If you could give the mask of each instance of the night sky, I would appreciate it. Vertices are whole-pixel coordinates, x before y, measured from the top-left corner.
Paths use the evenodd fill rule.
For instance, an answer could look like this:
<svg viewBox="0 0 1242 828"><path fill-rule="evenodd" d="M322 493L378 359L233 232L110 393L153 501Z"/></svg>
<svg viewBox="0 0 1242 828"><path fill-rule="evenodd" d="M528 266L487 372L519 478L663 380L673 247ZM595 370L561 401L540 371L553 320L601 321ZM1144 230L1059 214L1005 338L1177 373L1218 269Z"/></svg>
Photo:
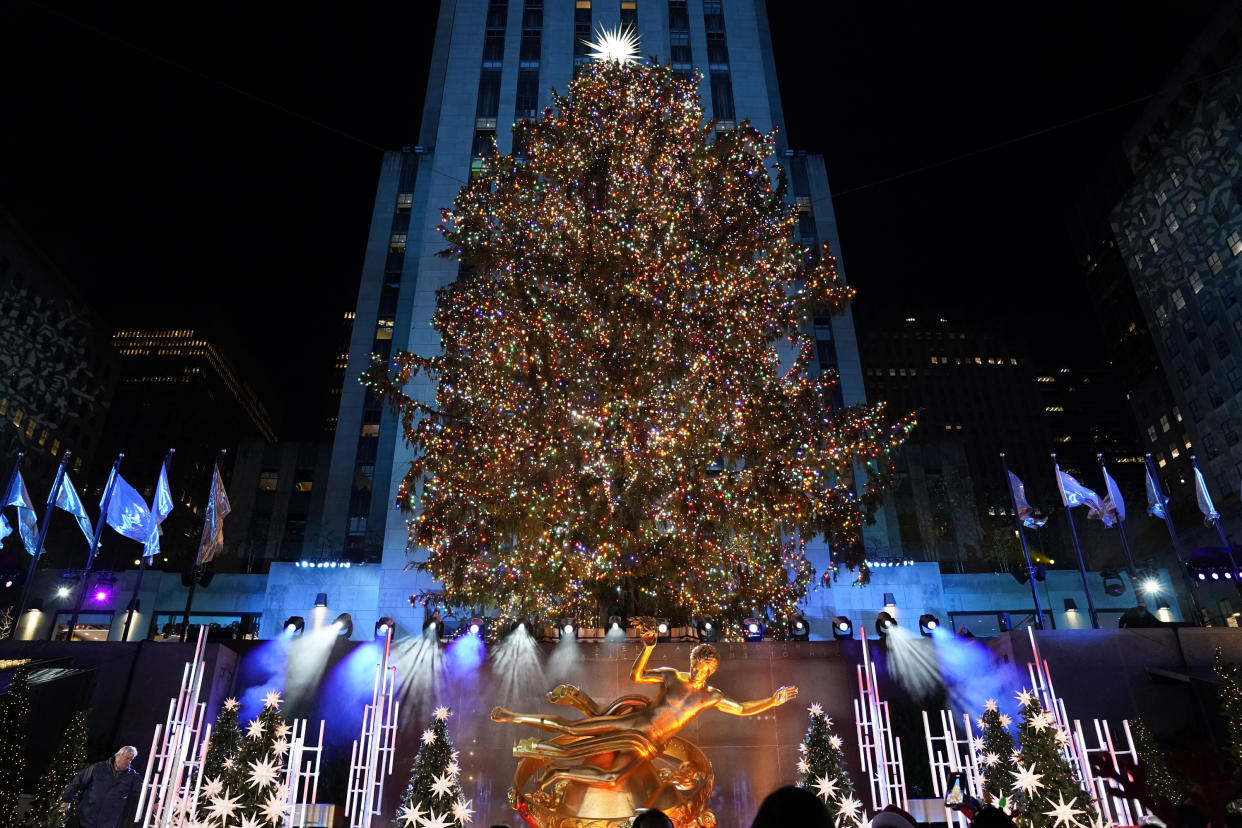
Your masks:
<svg viewBox="0 0 1242 828"><path fill-rule="evenodd" d="M416 143L435 18L434 2L310 5L221 2L196 5L15 2L0 6L0 199L113 325L202 326L265 379L270 400L284 399L282 437L313 435L342 312L353 307L381 152ZM1219 4L1189 1L1173 5L1109 2L964 7L910 3L769 3L790 144L827 157L848 276L865 297L967 305L974 314L999 314L1027 333L1029 349L1063 354L1080 330L1083 354L1098 355L1099 342L1079 280L1067 227L1074 203L1120 145L1121 135Z"/></svg>

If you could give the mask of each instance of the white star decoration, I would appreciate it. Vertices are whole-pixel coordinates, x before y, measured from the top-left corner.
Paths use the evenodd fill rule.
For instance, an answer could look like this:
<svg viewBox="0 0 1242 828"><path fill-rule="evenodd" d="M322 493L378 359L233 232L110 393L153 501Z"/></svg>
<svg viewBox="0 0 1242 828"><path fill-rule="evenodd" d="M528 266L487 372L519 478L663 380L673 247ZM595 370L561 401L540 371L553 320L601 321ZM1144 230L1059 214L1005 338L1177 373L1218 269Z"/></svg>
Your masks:
<svg viewBox="0 0 1242 828"><path fill-rule="evenodd" d="M1044 786L1041 781L1043 774L1034 774L1035 766L1034 762L1028 767L1024 767L1018 762L1018 771L1010 773L1015 777L1014 782L1015 788L1028 795L1031 795L1039 788Z"/></svg>
<svg viewBox="0 0 1242 828"><path fill-rule="evenodd" d="M280 692L273 690L269 690L264 697L264 707L279 708L282 701Z"/></svg>
<svg viewBox="0 0 1242 828"><path fill-rule="evenodd" d="M1038 732L1053 726L1053 717L1047 711L1043 711L1032 717L1029 722L1029 727Z"/></svg>
<svg viewBox="0 0 1242 828"><path fill-rule="evenodd" d="M1060 826L1063 824L1078 826L1075 815L1086 813L1082 810L1073 808L1077 798L1073 796L1067 804L1063 799L1063 794L1058 791L1058 801L1054 806L1052 810L1044 813L1044 815L1055 818L1055 825Z"/></svg>
<svg viewBox="0 0 1242 828"><path fill-rule="evenodd" d="M434 717L440 721L446 721L452 714L449 708L446 706L441 705L434 709Z"/></svg>
<svg viewBox="0 0 1242 828"><path fill-rule="evenodd" d="M1063 747L1067 745L1069 741L1069 735L1064 730L1058 729L1055 734L1054 738L1057 744Z"/></svg>
<svg viewBox="0 0 1242 828"><path fill-rule="evenodd" d="M433 793L438 797L448 796L454 784L454 780L448 773L440 775L436 775L430 788Z"/></svg>
<svg viewBox="0 0 1242 828"><path fill-rule="evenodd" d="M202 792L203 797L209 800L219 796L223 786L221 781L218 779L207 778L203 785Z"/></svg>
<svg viewBox="0 0 1242 828"><path fill-rule="evenodd" d="M424 818L423 812L420 806L416 803L412 803L401 808L398 818L408 826L413 826L417 828Z"/></svg>
<svg viewBox="0 0 1242 828"><path fill-rule="evenodd" d="M863 804L859 801L854 799L851 794L842 798L838 804L837 815L857 821L859 817L859 810Z"/></svg>
<svg viewBox="0 0 1242 828"><path fill-rule="evenodd" d="M292 729L286 722L280 722L274 729L274 738L279 740L288 738L292 731Z"/></svg>
<svg viewBox="0 0 1242 828"><path fill-rule="evenodd" d="M223 705L225 710L232 711L240 708L240 704L236 698L231 697L226 699Z"/></svg>
<svg viewBox="0 0 1242 828"><path fill-rule="evenodd" d="M1011 717L1006 714L1001 714L999 718L999 723L1002 728L1008 729L1012 723Z"/></svg>
<svg viewBox="0 0 1242 828"><path fill-rule="evenodd" d="M798 773L804 773L808 772L810 767L808 762L804 758L799 760L796 766Z"/></svg>
<svg viewBox="0 0 1242 828"><path fill-rule="evenodd" d="M820 776L815 779L814 786L816 792L826 804L836 795L836 781L825 776Z"/></svg>
<svg viewBox="0 0 1242 828"><path fill-rule="evenodd" d="M248 814L243 814L239 828L261 828L261 824L258 819Z"/></svg>
<svg viewBox="0 0 1242 828"><path fill-rule="evenodd" d="M422 828L448 828L453 824L448 818L448 814L437 814L431 810L428 817L422 821Z"/></svg>
<svg viewBox="0 0 1242 828"><path fill-rule="evenodd" d="M436 737L434 731L429 728L422 733L421 739L424 745L430 745L435 742Z"/></svg>
<svg viewBox="0 0 1242 828"><path fill-rule="evenodd" d="M800 753L805 754L808 752L808 747L806 743L801 743L797 746Z"/></svg>
<svg viewBox="0 0 1242 828"><path fill-rule="evenodd" d="M1016 694L1016 698L1020 705L1024 707L1030 705L1033 697L1033 694L1029 691L1024 689Z"/></svg>
<svg viewBox="0 0 1242 828"><path fill-rule="evenodd" d="M808 707L808 711L812 717L818 717L823 715L823 706L817 702L812 704Z"/></svg>
<svg viewBox="0 0 1242 828"><path fill-rule="evenodd" d="M460 765L455 761L451 761L446 767L446 771L453 777L457 777L460 773Z"/></svg>
<svg viewBox="0 0 1242 828"><path fill-rule="evenodd" d="M250 763L250 775L247 783L253 787L262 789L275 784L281 769L278 765L266 758Z"/></svg>
<svg viewBox="0 0 1242 828"><path fill-rule="evenodd" d="M985 703L985 711L998 711L998 705L996 699L988 698Z"/></svg>
<svg viewBox="0 0 1242 828"><path fill-rule="evenodd" d="M976 752L983 752L985 748L983 739L980 737L976 737L972 739L972 749Z"/></svg>
<svg viewBox="0 0 1242 828"><path fill-rule="evenodd" d="M459 799L453 806L452 811L454 820L464 825L469 824L472 820L473 815L472 800L465 800Z"/></svg>
<svg viewBox="0 0 1242 828"><path fill-rule="evenodd" d="M284 784L281 784L276 786L272 794L276 798L283 802L288 802L290 798L290 790L288 786Z"/></svg>
<svg viewBox="0 0 1242 828"><path fill-rule="evenodd" d="M274 791L262 804L261 809L262 815L266 821L276 825L283 819L286 805L285 800L277 797Z"/></svg>
<svg viewBox="0 0 1242 828"><path fill-rule="evenodd" d="M636 34L631 28L618 26L614 29L610 30L601 26L597 29L595 42L583 41L591 50L589 54L592 59L603 62L610 61L625 63L635 60L638 52L638 38Z"/></svg>
<svg viewBox="0 0 1242 828"><path fill-rule="evenodd" d="M210 819L222 825L229 820L237 809L239 804L239 798L229 796L227 789L224 789L219 796L210 800L208 811Z"/></svg>
<svg viewBox="0 0 1242 828"><path fill-rule="evenodd" d="M288 742L283 739L278 739L271 745L271 751L274 755L283 756L288 750Z"/></svg>
<svg viewBox="0 0 1242 828"><path fill-rule="evenodd" d="M994 752L990 751L983 754L981 761L986 767L991 767L997 764L1000 760L999 756Z"/></svg>
<svg viewBox="0 0 1242 828"><path fill-rule="evenodd" d="M263 734L263 723L259 718L255 718L249 725L247 729L247 736L252 739L257 739L262 738Z"/></svg>
<svg viewBox="0 0 1242 828"><path fill-rule="evenodd" d="M223 768L227 770L232 770L235 766L235 760L231 757L226 758L222 764Z"/></svg>
<svg viewBox="0 0 1242 828"><path fill-rule="evenodd" d="M842 738L835 734L829 737L829 743L831 747L835 750L839 750L842 748L843 742Z"/></svg>

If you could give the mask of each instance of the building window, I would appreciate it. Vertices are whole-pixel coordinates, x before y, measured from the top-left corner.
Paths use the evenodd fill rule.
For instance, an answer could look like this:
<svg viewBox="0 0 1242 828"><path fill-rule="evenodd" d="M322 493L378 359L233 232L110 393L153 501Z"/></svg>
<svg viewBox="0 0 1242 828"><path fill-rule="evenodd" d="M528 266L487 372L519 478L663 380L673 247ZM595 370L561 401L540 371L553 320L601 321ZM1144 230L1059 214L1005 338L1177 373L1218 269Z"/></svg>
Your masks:
<svg viewBox="0 0 1242 828"><path fill-rule="evenodd" d="M1150 442L1154 443L1158 438L1157 432L1154 425L1148 427L1147 431L1148 437Z"/></svg>
<svg viewBox="0 0 1242 828"><path fill-rule="evenodd" d="M1236 256L1242 253L1242 235L1238 232L1234 232L1227 237L1226 241L1232 254Z"/></svg>
<svg viewBox="0 0 1242 828"><path fill-rule="evenodd" d="M1204 284L1201 276L1197 270L1190 271L1189 281L1194 293L1197 294L1203 289Z"/></svg>
<svg viewBox="0 0 1242 828"><path fill-rule="evenodd" d="M393 233L390 238L390 244L389 253L403 253L406 251L407 239L407 233Z"/></svg>
<svg viewBox="0 0 1242 828"><path fill-rule="evenodd" d="M296 471L295 482L294 489L298 492L310 492L313 488L313 470L303 468Z"/></svg>
<svg viewBox="0 0 1242 828"><path fill-rule="evenodd" d="M348 533L351 535L360 535L365 534L367 525L367 516L355 516L348 519Z"/></svg>
<svg viewBox="0 0 1242 828"><path fill-rule="evenodd" d="M1167 432L1171 429L1171 424L1166 414L1160 417L1160 422L1161 428L1163 432Z"/></svg>
<svg viewBox="0 0 1242 828"><path fill-rule="evenodd" d="M375 336L375 340L392 340L395 320L391 318L381 318L377 320L377 326Z"/></svg>
<svg viewBox="0 0 1242 828"><path fill-rule="evenodd" d="M1210 270L1214 274L1219 273L1223 267L1220 257L1217 253L1211 253L1207 261Z"/></svg>
<svg viewBox="0 0 1242 828"><path fill-rule="evenodd" d="M1171 184L1175 189L1183 183L1184 178L1180 171L1176 169L1170 171L1169 175Z"/></svg>
<svg viewBox="0 0 1242 828"><path fill-rule="evenodd" d="M1197 209L1197 202L1193 196L1188 195L1183 202L1183 206L1186 211L1187 215L1193 214Z"/></svg>
<svg viewBox="0 0 1242 828"><path fill-rule="evenodd" d="M277 490L279 481L279 472L275 470L260 471L258 483L258 489L261 491L274 492Z"/></svg>
<svg viewBox="0 0 1242 828"><path fill-rule="evenodd" d="M1176 232L1180 226L1175 214L1171 213L1165 217L1165 223L1170 233Z"/></svg>
<svg viewBox="0 0 1242 828"><path fill-rule="evenodd" d="M378 424L363 424L361 429L360 436L364 438L378 438L379 436L380 428Z"/></svg>
<svg viewBox="0 0 1242 828"><path fill-rule="evenodd" d="M1150 247L1151 247L1153 252L1158 252L1161 248L1157 237L1153 234L1148 239Z"/></svg>
<svg viewBox="0 0 1242 828"><path fill-rule="evenodd" d="M620 22L623 28L627 27L633 30L637 30L638 22L637 0L621 0L620 15Z"/></svg>
<svg viewBox="0 0 1242 828"><path fill-rule="evenodd" d="M1185 308L1186 303L1181 289L1180 288L1173 291L1171 295L1171 299L1175 308L1180 311Z"/></svg>
<svg viewBox="0 0 1242 828"><path fill-rule="evenodd" d="M1187 155L1192 164L1198 164L1201 159L1201 153L1196 143L1188 149Z"/></svg>

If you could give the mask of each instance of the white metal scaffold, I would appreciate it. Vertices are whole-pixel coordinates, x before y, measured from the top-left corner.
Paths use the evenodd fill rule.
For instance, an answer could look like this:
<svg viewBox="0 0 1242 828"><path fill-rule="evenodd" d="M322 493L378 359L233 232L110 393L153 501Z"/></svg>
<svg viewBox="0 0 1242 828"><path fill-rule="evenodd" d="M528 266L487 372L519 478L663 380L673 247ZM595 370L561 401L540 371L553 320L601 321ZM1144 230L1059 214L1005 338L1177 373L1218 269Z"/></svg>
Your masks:
<svg viewBox="0 0 1242 828"><path fill-rule="evenodd" d="M395 699L396 667L390 665L391 644L394 631L390 624L383 641L382 660L377 665L371 703L365 706L359 739L353 742L350 764L350 777L346 801L346 812L350 828L370 828L372 817L381 813L384 779L392 772L398 723L398 703Z"/></svg>
<svg viewBox="0 0 1242 828"><path fill-rule="evenodd" d="M901 740L893 735L888 703L880 698L874 665L870 660L867 636L864 629L861 636L862 642L863 664L857 667L859 695L854 701L854 712L862 769L868 780L873 810L878 811L891 804L908 809Z"/></svg>

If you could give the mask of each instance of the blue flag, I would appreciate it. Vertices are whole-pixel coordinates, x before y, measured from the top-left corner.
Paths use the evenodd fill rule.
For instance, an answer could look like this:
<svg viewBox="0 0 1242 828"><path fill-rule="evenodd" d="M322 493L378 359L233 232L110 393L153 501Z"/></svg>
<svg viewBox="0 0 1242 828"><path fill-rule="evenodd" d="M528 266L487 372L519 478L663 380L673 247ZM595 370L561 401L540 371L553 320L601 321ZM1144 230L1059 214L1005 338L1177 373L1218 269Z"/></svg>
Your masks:
<svg viewBox="0 0 1242 828"><path fill-rule="evenodd" d="M107 498L106 523L120 534L144 544L144 557L151 557L158 552L158 542L157 525L149 508L139 493L118 474L115 473L112 485L112 494Z"/></svg>
<svg viewBox="0 0 1242 828"><path fill-rule="evenodd" d="M11 527L6 517L0 512L0 542L1 542L12 533Z"/></svg>
<svg viewBox="0 0 1242 828"><path fill-rule="evenodd" d="M1158 486L1153 479L1149 467L1146 474L1147 511L1149 515L1163 519L1167 518L1167 513L1166 509L1167 501L1161 492Z"/></svg>
<svg viewBox="0 0 1242 828"><path fill-rule="evenodd" d="M174 503L167 476L167 468L166 463L161 465L161 469L152 505L152 511L157 525L162 523L174 507Z"/></svg>
<svg viewBox="0 0 1242 828"><path fill-rule="evenodd" d="M94 530L91 522L71 480L66 472L62 477L62 481L54 506L70 513L75 519L86 537L88 544L93 543Z"/></svg>
<svg viewBox="0 0 1242 828"><path fill-rule="evenodd" d="M0 509L10 506L15 506L17 513L17 529L28 554L35 555L38 539L38 524L32 501L19 470L11 478L6 492L0 505Z"/></svg>
<svg viewBox="0 0 1242 828"><path fill-rule="evenodd" d="M1037 528L1043 526L1048 520L1035 517L1033 509L1026 500L1024 484L1010 471L1008 474L1013 501L1022 525L1028 528Z"/></svg>
<svg viewBox="0 0 1242 828"><path fill-rule="evenodd" d="M1196 498L1198 506L1204 517L1204 525L1212 525L1219 519L1220 515L1215 509L1203 477L1196 463L1194 467L1196 490Z"/></svg>

